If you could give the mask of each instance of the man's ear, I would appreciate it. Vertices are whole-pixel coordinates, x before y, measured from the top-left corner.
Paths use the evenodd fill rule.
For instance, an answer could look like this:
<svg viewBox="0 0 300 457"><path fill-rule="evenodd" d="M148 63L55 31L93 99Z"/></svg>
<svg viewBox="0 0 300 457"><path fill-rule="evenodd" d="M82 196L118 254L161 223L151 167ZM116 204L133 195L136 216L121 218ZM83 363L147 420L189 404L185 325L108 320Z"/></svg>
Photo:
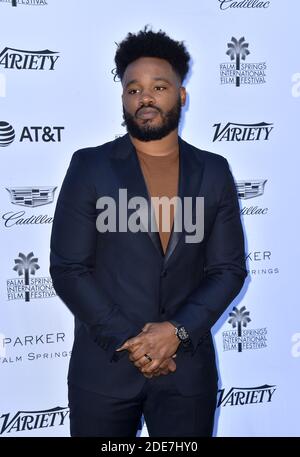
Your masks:
<svg viewBox="0 0 300 457"><path fill-rule="evenodd" d="M181 86L180 88L180 92L181 106L184 106L186 101L186 91L185 87Z"/></svg>

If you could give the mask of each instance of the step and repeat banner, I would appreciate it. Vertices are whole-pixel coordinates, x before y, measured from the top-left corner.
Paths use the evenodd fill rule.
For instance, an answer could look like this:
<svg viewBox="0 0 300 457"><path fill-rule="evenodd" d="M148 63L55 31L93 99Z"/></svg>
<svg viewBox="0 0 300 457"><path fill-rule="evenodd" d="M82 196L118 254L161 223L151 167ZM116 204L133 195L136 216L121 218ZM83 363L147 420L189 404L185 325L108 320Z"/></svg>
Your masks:
<svg viewBox="0 0 300 457"><path fill-rule="evenodd" d="M298 232L299 132L300 87L299 28L300 2L296 0L185 0L122 1L80 0L0 0L0 212L1 261L0 266L0 437L37 436L69 436L69 419L66 378L73 337L73 317L55 293L49 273L49 241L57 196L72 154L79 148L101 144L126 133L122 125L121 84L115 77L113 61L117 43L129 32L136 32L148 24L155 30L162 29L175 39L184 41L192 57L192 67L186 83L188 98L181 125L181 136L196 146L222 155L228 159L236 182L245 234L248 277L241 294L219 320L213 330L217 350L220 381L214 436L299 436L300 319L298 266L299 254ZM144 423L141 434L146 437L147 429Z"/></svg>

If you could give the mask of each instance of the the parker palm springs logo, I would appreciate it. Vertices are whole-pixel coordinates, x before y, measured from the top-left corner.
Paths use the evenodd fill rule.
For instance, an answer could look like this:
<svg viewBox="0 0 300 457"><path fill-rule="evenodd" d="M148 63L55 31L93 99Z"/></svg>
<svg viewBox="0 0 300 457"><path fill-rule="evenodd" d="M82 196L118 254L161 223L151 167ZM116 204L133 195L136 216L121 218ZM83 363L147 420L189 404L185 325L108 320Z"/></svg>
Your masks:
<svg viewBox="0 0 300 457"><path fill-rule="evenodd" d="M249 311L247 311L245 306L242 306L239 310L236 306L229 314L229 318L228 323L232 325L232 329L223 332L223 350L225 351L236 350L241 353L244 350L265 348L267 345L267 329L265 328L251 329L247 328L251 320Z"/></svg>
<svg viewBox="0 0 300 457"><path fill-rule="evenodd" d="M228 55L232 63L220 63L220 76L221 84L235 84L237 88L245 84L260 84L265 83L266 69L266 62L252 63L248 63L244 62L250 53L249 49L249 43L246 42L245 37L238 38L232 37L231 42L227 43L227 48L226 55Z"/></svg>
<svg viewBox="0 0 300 457"><path fill-rule="evenodd" d="M16 300L21 299L27 302L35 298L39 298L39 299L52 297L56 295L53 287L51 277L36 277L36 271L40 269L38 262L38 258L34 256L34 252L31 252L27 255L20 253L18 258L14 259L15 266L12 269L18 273L19 278L9 279L7 281L7 288L8 300Z"/></svg>
<svg viewBox="0 0 300 457"><path fill-rule="evenodd" d="M273 252L269 249L263 249L259 250L252 250L246 253L245 259L247 264L247 269L252 278L259 278L271 276L275 275L280 273L280 268L275 266L273 262Z"/></svg>

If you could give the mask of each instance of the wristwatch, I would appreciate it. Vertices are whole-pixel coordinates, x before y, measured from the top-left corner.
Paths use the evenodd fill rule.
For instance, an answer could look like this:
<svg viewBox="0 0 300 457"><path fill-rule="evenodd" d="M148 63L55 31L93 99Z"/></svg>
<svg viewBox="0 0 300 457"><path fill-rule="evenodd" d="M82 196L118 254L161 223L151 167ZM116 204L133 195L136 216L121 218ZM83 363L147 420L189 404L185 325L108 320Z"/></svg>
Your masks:
<svg viewBox="0 0 300 457"><path fill-rule="evenodd" d="M170 320L169 322L176 327L175 328L175 334L183 345L184 346L189 346L190 344L190 338L188 332L184 326L175 321Z"/></svg>

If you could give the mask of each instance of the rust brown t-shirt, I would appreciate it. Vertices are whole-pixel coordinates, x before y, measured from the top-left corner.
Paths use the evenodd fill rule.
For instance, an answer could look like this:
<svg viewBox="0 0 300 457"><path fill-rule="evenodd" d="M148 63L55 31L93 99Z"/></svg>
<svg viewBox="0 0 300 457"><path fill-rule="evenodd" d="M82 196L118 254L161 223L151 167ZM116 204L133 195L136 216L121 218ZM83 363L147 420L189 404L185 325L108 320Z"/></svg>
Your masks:
<svg viewBox="0 0 300 457"><path fill-rule="evenodd" d="M175 150L169 154L164 156L155 156L147 154L137 150L137 154L144 177L147 186L148 192L151 197L168 197L169 200L178 195L179 163L179 154L178 150ZM160 205L154 205L155 215L157 225L163 250L165 254L173 224L175 207L172 205L166 205L164 211L162 208L164 204ZM163 217L166 217L164 228L163 226Z"/></svg>

